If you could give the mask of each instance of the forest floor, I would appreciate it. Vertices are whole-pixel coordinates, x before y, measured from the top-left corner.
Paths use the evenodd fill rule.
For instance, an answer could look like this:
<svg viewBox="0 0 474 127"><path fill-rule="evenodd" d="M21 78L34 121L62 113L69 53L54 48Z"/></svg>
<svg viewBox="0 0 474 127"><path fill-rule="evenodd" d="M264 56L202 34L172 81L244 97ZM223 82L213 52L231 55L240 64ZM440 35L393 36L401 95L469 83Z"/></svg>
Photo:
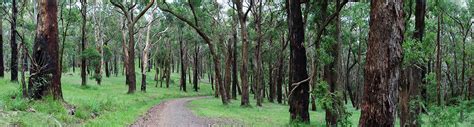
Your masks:
<svg viewBox="0 0 474 127"><path fill-rule="evenodd" d="M81 81L79 73L64 73L62 77L62 86L65 103L54 101L49 97L43 100L37 101L28 100L20 97L20 87L19 83L14 83L10 82L9 73L7 73L5 78L0 78L0 127L7 126L91 126L95 127L100 126L114 127L117 126L128 126L134 123L140 116L144 114L152 107L164 101L176 98L199 96L209 96L213 93L210 85L201 81L199 92L190 91L186 92L179 91L179 75L175 73L171 74L170 88L165 88L155 87L156 81L153 80L154 74L149 72L147 78L148 85L146 94L139 89L133 94L126 94L128 88L125 84L125 77L120 74L117 76L112 76L108 78L104 77L100 86L94 80L88 78L88 85L85 87L80 85ZM69 114L72 105L75 112L74 115ZM140 88L140 83L138 83L136 88ZM137 75L137 79L141 79L140 75Z"/></svg>
<svg viewBox="0 0 474 127"><path fill-rule="evenodd" d="M326 126L325 121L325 110L321 109L319 104L316 111L309 111L310 117L310 124L302 124L294 125L289 123L290 119L290 114L288 111L289 106L286 104L271 103L265 98L261 108L254 105L256 101L253 96L250 96L250 101L251 107L240 107L240 98L237 96L237 100L231 99L232 102L227 105L222 105L222 104L219 98L205 98L191 101L188 105L192 112L201 117L211 118L232 119L241 123L245 126L257 127L276 126L274 127L285 126L297 126L301 127L305 126L316 127L322 127ZM464 116L472 116L467 118L462 123L458 119L459 114L456 114L457 107L442 107L440 110L429 112L430 115L424 114L421 115L422 122L422 126L435 127L474 127L474 110L467 109L465 110L471 112ZM348 118L348 127L357 127L361 113L359 110L351 106L349 102L346 106L346 110L351 114ZM397 119L394 126L399 126L399 119Z"/></svg>
<svg viewBox="0 0 474 127"><path fill-rule="evenodd" d="M117 126L144 125L136 120L142 120L145 125L152 126L159 122L159 119L172 123L170 126L179 126L188 123L183 121L192 121L190 125L197 125L195 126L217 123L219 127L221 124L240 126L293 126L289 124L289 118L288 105L284 104L271 103L264 99L263 107L259 107L255 106L255 100L250 95L250 102L252 106L244 108L240 107L240 100L233 100L227 105L222 105L220 99L212 97L206 98L193 98L199 96L207 96L214 95L210 85L205 81L200 83L200 92L189 91L185 92L179 90L179 74L173 73L171 76L171 81L170 88L165 88L155 87L154 74L150 72L147 77L148 86L146 93L138 91L134 94L126 94L128 88L124 83L126 77L119 75L118 77L112 76L108 78L104 78L101 85L96 84L94 80L88 79L88 86L84 87L80 85L80 77L78 73L65 73L62 77L62 85L64 100L68 106L74 106L75 114L71 115L69 112L70 108L63 103L54 101L49 97L43 100L37 101L27 100L20 97L19 83L13 83L9 81L8 73L5 78L0 78L0 127L7 126L90 126L94 127L98 126L115 127ZM431 116L421 115L425 126L448 126L473 127L474 123L474 117L466 118L461 124L458 119L452 119L457 117L456 110L465 109L462 107L440 107L439 109L429 113ZM318 104L318 111L310 111L311 123L309 126L325 126L325 113ZM351 106L347 105L347 111L352 114L348 119L353 126L357 126L360 115L360 110L355 109ZM474 116L474 110L467 109L470 113L464 116ZM160 113L165 116L156 120ZM142 78L138 75L137 80ZM400 122L396 121L397 127ZM137 84L138 89L141 84ZM445 123L446 119L450 120ZM146 124L148 122L152 124Z"/></svg>
<svg viewBox="0 0 474 127"><path fill-rule="evenodd" d="M197 127L220 126L243 126L239 122L228 119L209 118L205 117L198 117L185 106L191 101L205 98L209 97L188 97L186 98L174 99L165 101L160 103L160 104L155 106L149 110L146 114L136 121L131 127L141 127L145 126L149 127L153 126L162 127Z"/></svg>

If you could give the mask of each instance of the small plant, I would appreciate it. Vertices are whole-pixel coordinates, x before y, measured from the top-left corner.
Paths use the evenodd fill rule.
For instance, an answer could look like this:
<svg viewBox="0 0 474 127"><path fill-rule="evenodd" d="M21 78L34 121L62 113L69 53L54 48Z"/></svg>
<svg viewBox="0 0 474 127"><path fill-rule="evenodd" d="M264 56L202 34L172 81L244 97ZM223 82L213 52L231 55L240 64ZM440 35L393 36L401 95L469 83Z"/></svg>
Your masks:
<svg viewBox="0 0 474 127"><path fill-rule="evenodd" d="M87 48L89 49L84 50L81 55L81 58L86 59L90 61L90 64L88 66L95 69L95 70L100 69L97 67L99 67L101 63L100 64L101 55L96 49L92 48ZM101 79L102 81L102 76L97 74L95 74L90 78L95 79L100 85Z"/></svg>
<svg viewBox="0 0 474 127"><path fill-rule="evenodd" d="M33 105L32 104L32 108L40 112L43 112L49 114L67 114L66 111L62 103L63 102L55 101L52 96L48 96L43 99L44 100L39 101L35 101Z"/></svg>
<svg viewBox="0 0 474 127"><path fill-rule="evenodd" d="M329 85L327 82L323 81L319 81L319 82L315 90L313 90L313 94L320 100L320 107L330 112L337 117L337 121L338 125L343 126L351 126L351 121L349 120L352 114L348 111L347 111L343 101L342 95L343 94L339 92L335 92L333 93L329 92Z"/></svg>
<svg viewBox="0 0 474 127"><path fill-rule="evenodd" d="M28 107L29 100L22 98L20 93L16 92L12 92L4 99L5 101L5 107L7 110L16 111L25 111L29 108Z"/></svg>
<svg viewBox="0 0 474 127"><path fill-rule="evenodd" d="M434 106L430 108L428 115L428 122L433 126L457 126L458 124L458 116L459 112L456 108L448 106L444 107Z"/></svg>

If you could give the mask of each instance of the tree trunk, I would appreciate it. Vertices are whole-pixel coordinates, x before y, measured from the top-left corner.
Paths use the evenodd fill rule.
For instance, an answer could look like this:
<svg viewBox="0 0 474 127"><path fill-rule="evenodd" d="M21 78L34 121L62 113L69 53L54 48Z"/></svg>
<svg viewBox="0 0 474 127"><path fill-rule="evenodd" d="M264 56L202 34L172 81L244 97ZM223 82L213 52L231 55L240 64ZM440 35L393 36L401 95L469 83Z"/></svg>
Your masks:
<svg viewBox="0 0 474 127"><path fill-rule="evenodd" d="M0 77L3 78L5 74L4 73L5 69L4 64L4 57L3 44L4 46L3 37L3 15L0 15ZM3 9L4 7L3 2L0 2L0 9Z"/></svg>
<svg viewBox="0 0 474 127"><path fill-rule="evenodd" d="M233 38L232 55L232 97L233 99L237 99L237 92L239 87L238 86L237 66L237 35L236 28L233 28ZM236 24L235 26L237 26ZM239 93L241 93L240 91Z"/></svg>
<svg viewBox="0 0 474 127"><path fill-rule="evenodd" d="M353 92L353 88L351 84L351 74L350 74L353 67L355 66L356 62L355 60L352 64L351 66L350 63L350 57L352 53L353 55L352 48L352 41L353 40L349 39L349 47L347 56L346 67L346 79L345 83L346 85L346 89L348 93L351 103L353 107L357 107L356 104L355 99L354 95L355 96ZM355 55L354 56L355 58Z"/></svg>
<svg viewBox="0 0 474 127"><path fill-rule="evenodd" d="M28 97L27 85L25 79L25 72L27 68L26 69L26 64L21 64L20 68L21 72L21 86L22 96L26 98ZM20 59L24 59L27 58L27 55L26 55L28 51L27 52L27 48L25 48L23 44L24 44L24 40L22 38L22 43L20 44L21 46L20 50L21 54L20 55Z"/></svg>
<svg viewBox="0 0 474 127"><path fill-rule="evenodd" d="M150 41L150 32L152 24L152 20L150 20L149 23L147 30L145 43L145 47L143 48L142 57L142 63L141 61L142 67L141 71L142 75L141 90L142 92L146 92L146 85L147 87L146 78L147 68L151 68L149 67L148 66L149 58L148 58L151 46Z"/></svg>
<svg viewBox="0 0 474 127"><path fill-rule="evenodd" d="M376 127L380 126L389 127L393 127L396 116L396 108L398 93L398 89L400 77L400 68L402 61L402 49L401 45L403 41L404 26L403 9L403 4L402 0L380 0L376 1L371 1L370 27L367 54L366 58L365 73L365 80L364 93L359 127Z"/></svg>
<svg viewBox="0 0 474 127"><path fill-rule="evenodd" d="M191 84L194 82L192 82L192 78L191 67L190 69L189 64L190 58L189 60L188 55L189 54L185 55L185 60L186 58L187 63L186 63L188 75L188 80L189 82L187 83Z"/></svg>
<svg viewBox="0 0 474 127"><path fill-rule="evenodd" d="M136 17L133 14L133 9L125 9L125 8L121 3L117 3L117 1L110 1L113 5L121 10L125 20L127 21L128 37L129 37L128 48L128 53L127 55L124 50L126 62L125 61L126 73L126 81L129 87L128 94L132 94L135 92L136 88L136 84L135 63L135 42L134 38L135 30L135 25L140 18L145 14L150 7L154 4L155 0L150 0L143 10L140 11ZM124 31L122 31L124 42L126 38ZM126 47L124 43L123 45L125 51ZM122 23L125 24L125 21Z"/></svg>
<svg viewBox="0 0 474 127"><path fill-rule="evenodd" d="M128 59L125 61L128 61L128 66L126 66L126 77L128 81L128 84L129 88L127 93L129 94L133 94L135 92L136 88L136 83L135 64L135 48L134 32L135 32L134 28L134 24L130 22L128 22L128 35L129 39L128 46Z"/></svg>
<svg viewBox="0 0 474 127"><path fill-rule="evenodd" d="M319 6L321 13L320 11L319 20L317 26L317 27L319 30L321 35L324 34L326 27L323 26L328 14L328 0L320 0L317 5ZM313 66L313 71L311 72L315 73L312 75L312 85L311 83L312 89L316 89L317 78L319 77L318 72L320 67L318 66L320 62L319 61L319 57L317 53L314 57ZM317 51L320 49L321 43L321 39L317 39L315 43L316 43L314 47L315 49L313 50ZM314 95L310 98L312 98L312 109L310 110L315 111L316 111L316 103L315 99L316 97Z"/></svg>
<svg viewBox="0 0 474 127"><path fill-rule="evenodd" d="M198 69L199 57L198 59L199 55L200 49L198 46L197 42L196 41L195 47L194 62L193 75L193 79L194 91L197 92L198 92L198 82L199 84L198 80L199 82L198 75Z"/></svg>
<svg viewBox="0 0 474 127"><path fill-rule="evenodd" d="M262 15L263 1L259 0L260 1L254 1L255 3L254 2L255 7L253 11L254 11L255 29L257 36L255 51L256 72L255 74L254 72L255 77L255 81L256 89L255 93L257 100L256 105L261 107L262 105L264 93L264 84L262 56L262 45L263 41L262 38L263 36L261 28L262 27L261 22Z"/></svg>
<svg viewBox="0 0 474 127"><path fill-rule="evenodd" d="M436 58L436 75L437 93L437 102L438 106L441 106L441 60L442 62L441 54L442 56L441 47L441 30L442 14L440 14L438 15L437 30L437 44L436 48L437 53Z"/></svg>
<svg viewBox="0 0 474 127"><path fill-rule="evenodd" d="M59 72L64 72L62 71L63 69L63 62L64 58L63 60L64 55L65 43L67 38L68 30L70 22L68 21L65 22L67 23L64 23L65 21L64 17L63 12L64 9L61 9L60 16L61 24L63 25L64 29L63 29L61 45L61 49L60 54L61 52L60 59L60 69L61 71ZM68 16L70 16L71 9L69 7L68 12ZM65 4L65 1L61 6L61 8L63 8ZM72 2L70 1L69 1L70 3ZM27 61L27 59L24 60Z"/></svg>
<svg viewBox="0 0 474 127"><path fill-rule="evenodd" d="M110 70L111 70L109 66L110 60L112 58L110 58L106 60L105 59L104 64L105 74L108 79L110 76ZM105 42L104 44L107 48L108 46L108 42ZM115 55L113 54L110 55L114 55L115 58Z"/></svg>
<svg viewBox="0 0 474 127"><path fill-rule="evenodd" d="M180 42L180 58L181 70L180 68L181 72L180 81L180 86L185 93L186 91L186 71L185 58L184 59L185 55L185 46L183 46L183 40L178 41Z"/></svg>
<svg viewBox="0 0 474 127"><path fill-rule="evenodd" d="M10 42L11 50L11 59L10 63L11 77L11 81L16 82L18 81L18 47L16 39L17 33L16 27L17 23L17 15L18 11L17 6L17 2L16 0L12 0L12 13L11 29L11 38Z"/></svg>
<svg viewBox="0 0 474 127"><path fill-rule="evenodd" d="M213 61L215 70L216 78L216 82L215 82L219 88L219 92L221 96L222 103L225 105L229 104L228 103L227 92L225 90L225 84L224 86L221 74L220 62L219 57L218 57L214 47L212 43L209 40L208 44L211 54L213 58Z"/></svg>
<svg viewBox="0 0 474 127"><path fill-rule="evenodd" d="M171 67L172 69L171 64L171 46L169 45L171 45L168 41L167 46L167 50L168 48L169 52L167 52L167 56L165 60L165 67L166 83L166 88L169 88L170 83Z"/></svg>
<svg viewBox="0 0 474 127"><path fill-rule="evenodd" d="M286 43L285 35L283 33L281 41L281 48L278 57L278 68L276 84L277 102L280 104L282 104L283 100L283 90L282 92L284 73L283 75L284 67L284 53L286 46L285 47Z"/></svg>
<svg viewBox="0 0 474 127"><path fill-rule="evenodd" d="M61 87L61 75L59 67L59 56L58 52L59 48L58 43L59 40L58 35L57 7L57 0L39 0L38 26L37 26L35 42L33 54L33 66L31 70L31 74L29 82L30 90L32 92L31 97L35 99L40 99L49 94L51 94L55 100L61 100L63 99Z"/></svg>
<svg viewBox="0 0 474 127"><path fill-rule="evenodd" d="M336 102L334 102L338 100L334 100L337 93L335 92L340 90L340 86L337 84L341 84L337 81L343 80L340 77L339 73L341 62L340 52L341 34L340 16L338 13L336 16L335 24L336 28L335 35L336 41L331 44L331 50L329 50L329 55L333 57L333 60L328 64L324 66L324 78L327 83L328 83L329 87L329 94L333 94L335 95L330 97L332 97L332 105L326 109L326 125L331 126L338 126L337 123L338 115L339 117L338 112L333 112L337 110L332 109L332 107L338 107ZM340 5L340 0L336 0L336 7L338 10L341 6Z"/></svg>
<svg viewBox="0 0 474 127"><path fill-rule="evenodd" d="M307 71L307 64L306 51L304 45L304 26L302 17L300 0L287 0L286 4L287 4L288 21L290 42L290 67L290 82L291 80L290 89L290 93L289 100L291 121L299 121L309 123L310 119L308 110L309 102L309 85L307 80L308 76Z"/></svg>
<svg viewBox="0 0 474 127"><path fill-rule="evenodd" d="M85 0L80 0L81 4L81 13L82 17L81 32L81 52L82 54L85 50L87 46L86 26L87 20L87 1ZM81 84L82 86L86 86L87 84L87 76L86 72L87 68L87 61L85 58L81 57Z"/></svg>
<svg viewBox="0 0 474 127"><path fill-rule="evenodd" d="M232 57L231 59L232 51L232 45L230 40L228 43L227 41L226 47L227 51L225 59L225 70L224 68L225 73L224 78L224 82L226 91L226 95L227 93L229 99L233 98L232 97L231 93L230 95L231 81L231 69Z"/></svg>
<svg viewBox="0 0 474 127"><path fill-rule="evenodd" d="M418 120L418 114L421 113L420 107L417 103L413 104L410 104L410 101L414 101L421 100L420 96L421 96L420 88L422 85L422 81L424 78L425 67L421 63L412 62L410 66L402 71L402 77L400 96L400 125L402 126L417 127L422 125ZM422 39L424 31L424 21L426 4L425 0L416 0L415 21L415 31L413 34L413 38L418 41L415 43L422 43Z"/></svg>
<svg viewBox="0 0 474 127"><path fill-rule="evenodd" d="M100 85L102 80L102 67L104 55L103 54L103 40L101 36L101 19L100 15L97 15L97 12L101 10L96 10L98 9L98 5L97 1L94 1L94 5L92 14L93 22L97 23L95 24L98 24L93 26L94 30L94 34L96 45L96 49L98 52L100 56L98 64L94 66L95 72L94 77L98 85Z"/></svg>
<svg viewBox="0 0 474 127"><path fill-rule="evenodd" d="M268 99L269 97L269 102L273 103L275 99L276 93L276 86L274 80L275 82L274 78L275 73L273 72L273 68L275 68L271 65L274 63L270 62L268 63L269 79L269 94Z"/></svg>
<svg viewBox="0 0 474 127"><path fill-rule="evenodd" d="M359 109L361 105L362 102L363 88L362 86L363 76L357 76L356 79L357 80L356 83L357 83L356 90L357 91L356 94L357 105L356 109ZM362 43L359 43L358 46L358 54L357 59L358 65L356 74L358 75L362 75L361 72L363 66L362 63ZM359 41L363 40L361 35L362 31L363 30L359 29L359 37Z"/></svg>
<svg viewBox="0 0 474 127"><path fill-rule="evenodd" d="M236 3L238 14L240 27L241 29L240 30L242 42L242 65L240 73L240 76L242 84L242 88L241 105L242 106L247 107L245 106L250 106L249 100L248 79L248 69L247 71L248 63L248 34L246 20L247 20L247 16L245 12L243 12L243 1L241 0L236 0L235 5Z"/></svg>
<svg viewBox="0 0 474 127"><path fill-rule="evenodd" d="M114 49L114 53L113 56L114 56L113 60L114 58L113 63L113 71L116 78L118 75L118 62L117 58L118 60L117 55L117 53Z"/></svg>

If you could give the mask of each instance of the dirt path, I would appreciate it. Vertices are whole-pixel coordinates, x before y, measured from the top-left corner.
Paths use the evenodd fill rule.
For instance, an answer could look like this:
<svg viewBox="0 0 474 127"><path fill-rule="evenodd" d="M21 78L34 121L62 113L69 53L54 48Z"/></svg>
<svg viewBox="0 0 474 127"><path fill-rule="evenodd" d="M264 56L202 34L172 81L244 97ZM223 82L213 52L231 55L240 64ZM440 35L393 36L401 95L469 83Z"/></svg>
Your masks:
<svg viewBox="0 0 474 127"><path fill-rule="evenodd" d="M204 118L198 117L191 112L186 106L189 101L206 98L207 97L191 97L189 98L184 98L176 99L165 101L153 107L143 116L137 120L134 124L130 125L132 127L200 127L221 126L239 126L236 121L226 120L214 119Z"/></svg>

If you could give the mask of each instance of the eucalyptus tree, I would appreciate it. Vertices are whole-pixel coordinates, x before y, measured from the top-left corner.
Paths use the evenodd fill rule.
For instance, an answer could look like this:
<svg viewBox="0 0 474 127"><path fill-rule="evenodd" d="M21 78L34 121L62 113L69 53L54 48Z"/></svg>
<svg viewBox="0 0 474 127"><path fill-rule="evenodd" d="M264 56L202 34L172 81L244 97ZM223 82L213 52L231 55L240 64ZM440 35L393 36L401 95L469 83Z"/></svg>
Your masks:
<svg viewBox="0 0 474 127"><path fill-rule="evenodd" d="M4 56L3 51L4 53L3 46L4 45L3 38L3 15L0 15L0 77L4 77L4 73L5 69L4 64ZM3 13L7 13L2 11L4 11L4 2L2 2L4 1L0 2L0 8Z"/></svg>
<svg viewBox="0 0 474 127"><path fill-rule="evenodd" d="M157 19L157 17L155 17L153 12L158 8L156 5L155 8L150 12L152 13L147 15L150 16L146 19L148 20L146 31L146 38L143 45L143 49L141 57L142 63L141 61L142 67L141 72L142 76L141 91L146 92L146 73L147 68L151 68L152 67L148 67L149 59L151 49L156 42L152 42L152 38L159 38L159 39L155 41L159 41L161 39L160 36L162 34L165 32L166 32L167 28L164 30L160 32L156 32L155 34L151 35L152 26L154 26L154 21L158 20ZM159 24L156 26L160 27L161 25Z"/></svg>
<svg viewBox="0 0 474 127"><path fill-rule="evenodd" d="M462 99L466 98L467 94L466 76L468 68L467 65L467 52L466 48L469 47L468 39L469 40L469 35L473 36L472 35L472 27L474 26L474 22L472 20L473 7L474 1L466 1L467 7L459 7L452 1L447 4L444 4L445 7L440 10L446 15L450 21L447 25L452 26L449 33L457 33L455 34L450 34L453 41L455 50L452 50L454 55L453 64L455 68L454 73L454 78L457 85L454 92L456 97L460 97ZM460 65L457 66L458 60L461 60ZM459 38L461 41L458 41L454 38ZM462 37L456 37L456 35L460 35ZM458 66L460 66L460 75L459 71ZM462 44L457 44L460 42ZM470 40L472 40L471 36ZM457 54L461 54L458 56ZM443 5L438 5L441 6Z"/></svg>
<svg viewBox="0 0 474 127"><path fill-rule="evenodd" d="M74 16L71 15L71 11L73 7L71 5L73 4L72 0L68 0L70 1L64 1L59 4L61 4L60 11L60 15L59 19L61 23L62 27L62 33L60 55L60 68L62 71L63 67L64 56L65 52L64 51L66 47L65 45L66 45L67 36L70 24L73 22L69 20ZM66 4L67 2L69 7L66 10ZM66 12L64 11L67 11L67 15L63 14Z"/></svg>
<svg viewBox="0 0 474 127"><path fill-rule="evenodd" d="M134 2L130 2L124 5L125 4L116 0L110 0L110 1L115 7L119 8L127 23L127 30L129 39L128 42L128 46L124 45L124 47L128 53L128 55L125 55L125 61L127 61L125 65L127 82L126 83L129 87L128 93L131 94L135 92L136 86L135 62L134 60L135 52L135 40L134 36L135 32L135 25L138 21L146 12L149 8L151 8L155 1L156 0L150 0L143 10L139 12L137 16L134 16L134 11L137 6L140 3Z"/></svg>
<svg viewBox="0 0 474 127"><path fill-rule="evenodd" d="M95 72L94 76L93 76L97 83L98 84L100 85L102 80L103 67L102 67L104 63L104 53L103 49L106 36L104 36L103 28L102 24L103 20L103 17L101 13L104 12L103 9L104 6L99 3L97 2L99 1L94 1L92 4L92 21L94 32L94 40L96 49L99 54L98 56L100 57L99 60L92 62L97 64L94 65L94 72Z"/></svg>
<svg viewBox="0 0 474 127"><path fill-rule="evenodd" d="M184 91L185 93L187 90L186 82L187 64L187 58L186 60L187 55L187 51L186 44L184 44L184 36L183 31L184 30L180 29L181 36L178 37L179 45L179 52L180 70L180 89Z"/></svg>
<svg viewBox="0 0 474 127"><path fill-rule="evenodd" d="M263 81L264 79L263 74L262 51L263 35L262 26L263 14L262 16L263 4L264 4L263 0L253 0L252 12L255 26L256 37L255 56L256 68L255 72L256 80L256 91L255 93L257 101L256 100L256 105L261 107L262 106L264 90L264 85Z"/></svg>
<svg viewBox="0 0 474 127"><path fill-rule="evenodd" d="M249 101L249 93L248 86L249 88L248 77L248 44L248 30L246 20L247 22L248 15L253 5L253 1L249 1L250 5L244 13L243 6L244 1L242 0L235 0L233 1L237 9L238 17L240 25L240 32L242 44L242 63L240 71L240 76L242 85L242 89L241 106L250 106Z"/></svg>
<svg viewBox="0 0 474 127"><path fill-rule="evenodd" d="M303 44L305 39L304 34L304 27L302 14L301 9L301 3L304 1L296 0L287 0L286 3L287 7L289 35L290 45L290 76L289 78L291 83L289 87L290 89L289 98L288 96L289 101L290 109L289 109L291 121L299 121L307 123L311 122L308 110L309 102L309 90L307 66L306 50Z"/></svg>
<svg viewBox="0 0 474 127"><path fill-rule="evenodd" d="M200 68L200 64L198 63L202 62L198 59L200 59L200 50L201 48L199 43L198 42L200 41L195 41L194 45L194 49L193 64L193 87L195 92L198 92L199 88L199 74L200 70L202 73L202 68Z"/></svg>
<svg viewBox="0 0 474 127"><path fill-rule="evenodd" d="M408 67L402 69L401 77L402 81L400 85L401 90L400 91L400 125L405 126L420 126L420 122L418 122L418 115L421 111L419 103L413 104L409 104L409 102L413 102L419 100L421 93L420 89L423 83L422 80L424 79L426 72L426 67L423 63L426 61L417 61L408 59L404 59L404 63L408 64ZM416 0L415 13L415 30L412 37L415 42L413 43L423 43L424 30L425 26L426 6L426 0ZM409 12L408 15L405 15L407 20L411 18L411 12ZM406 54L413 54L410 50L405 49ZM414 49L414 51L421 50L419 49ZM408 2L413 2L412 0ZM405 23L409 23L408 21ZM408 7L411 8L411 6Z"/></svg>
<svg viewBox="0 0 474 127"><path fill-rule="evenodd" d="M403 41L404 26L403 9L403 0L378 0L376 1L371 1L370 24L370 28L367 53L365 69L365 80L364 91L360 121L359 122L359 126L380 126L393 127L396 117L396 109L399 82L400 80L400 66L402 62L402 49L401 45ZM387 4L391 7L386 7Z"/></svg>
<svg viewBox="0 0 474 127"><path fill-rule="evenodd" d="M219 56L216 51L216 44L218 40L214 40L214 38L211 38L212 34L212 29L205 29L210 24L202 24L206 22L201 20L206 20L212 22L213 15L209 16L205 15L203 11L198 7L205 5L200 3L203 1L197 0L185 2L178 2L179 3L173 2L171 5L165 1L159 3L159 8L163 11L169 13L174 16L178 19L184 22L195 30L208 46L213 60L214 69L216 78L215 83L217 84L222 101L223 105L227 105L228 100L222 78L221 69L221 61ZM188 13L192 13L192 17L191 19L184 15L180 12L173 8L178 8L182 11L184 11ZM206 3L212 6L217 4L214 0L210 3ZM183 8L187 7L186 6L190 8L190 12ZM217 10L219 14L220 9L218 8L214 10ZM177 7L177 6L181 4L181 6ZM208 17L210 19L204 19ZM186 3L182 5L181 3Z"/></svg>
<svg viewBox="0 0 474 127"><path fill-rule="evenodd" d="M230 14L232 18L232 48L231 52L232 52L231 56L232 72L232 93L232 97L233 99L237 99L237 90L241 95L241 89L238 85L239 80L237 74L238 73L237 66L237 56L238 58L237 51L237 43L238 39L237 36L238 20L238 16L236 15L234 10L230 10L231 12ZM235 8L235 4L233 4L232 7Z"/></svg>
<svg viewBox="0 0 474 127"><path fill-rule="evenodd" d="M87 17L87 0L80 0L81 6L81 14L82 18L81 29L81 46L80 51L83 52L84 52L87 46L87 37L86 33ZM82 86L86 86L87 84L87 71L86 73L87 67L87 62L86 58L81 58L81 84Z"/></svg>
<svg viewBox="0 0 474 127"><path fill-rule="evenodd" d="M341 116L339 111L335 110L339 108L333 108L342 106L341 103L337 103L338 99L338 96L341 96L340 92L342 76L340 75L341 69L341 45L342 41L341 32L341 20L340 13L334 13L335 17L334 19L335 27L335 41L331 43L328 50L328 54L333 58L332 61L324 66L324 78L327 83L328 83L329 87L329 93L332 95L330 100L332 100L333 101L331 107L325 107L326 113L326 124L332 126L337 126L338 122L338 116ZM336 10L342 10L343 4L340 0L336 0L335 5Z"/></svg>
<svg viewBox="0 0 474 127"><path fill-rule="evenodd" d="M442 79L441 72L441 63L442 59L441 38L441 29L442 17L443 15L438 13L437 19L438 17L437 26L438 30L437 31L437 37L436 59L436 75L437 93L437 102L438 106L441 106L441 77Z"/></svg>
<svg viewBox="0 0 474 127"><path fill-rule="evenodd" d="M17 82L18 80L18 53L17 34L17 15L18 13L17 2L16 0L12 0L12 8L11 6L12 12L10 24L11 30L10 38L11 56L10 65L11 81Z"/></svg>
<svg viewBox="0 0 474 127"><path fill-rule="evenodd" d="M58 2L55 0L38 0L39 10L38 16L36 33L32 64L31 73L29 80L29 88L31 93L30 96L35 99L40 99L44 97L48 94L51 94L55 100L61 100L63 99L61 87L61 73L59 67L59 51L58 24L58 18L57 14L58 10Z"/></svg>

